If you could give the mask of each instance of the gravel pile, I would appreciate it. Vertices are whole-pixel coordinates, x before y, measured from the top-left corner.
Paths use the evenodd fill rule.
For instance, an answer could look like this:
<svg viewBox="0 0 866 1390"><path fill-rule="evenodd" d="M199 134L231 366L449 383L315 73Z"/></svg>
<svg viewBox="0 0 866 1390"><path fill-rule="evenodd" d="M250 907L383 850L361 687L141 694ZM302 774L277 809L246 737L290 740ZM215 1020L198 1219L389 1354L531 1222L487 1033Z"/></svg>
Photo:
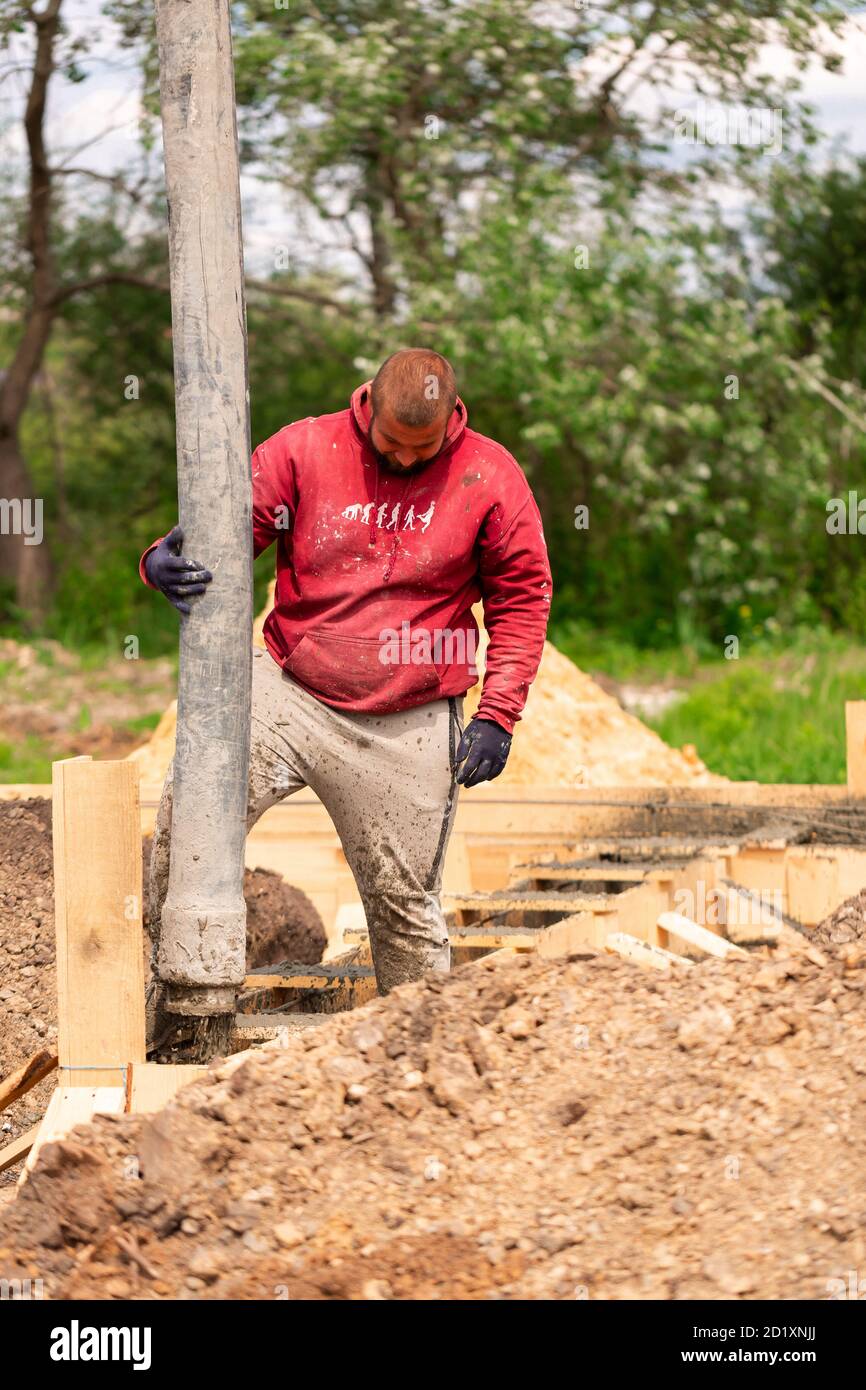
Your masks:
<svg viewBox="0 0 866 1390"><path fill-rule="evenodd" d="M45 1150L32 1180L0 1217L0 1277L42 1277L48 1298L401 1298L824 1299L866 1261L866 1191L862 1160L866 1131L866 948L856 943L823 951L804 941L794 949L656 974L587 948L564 960L494 957L400 989L240 1063L220 1063L158 1116L103 1118Z"/></svg>

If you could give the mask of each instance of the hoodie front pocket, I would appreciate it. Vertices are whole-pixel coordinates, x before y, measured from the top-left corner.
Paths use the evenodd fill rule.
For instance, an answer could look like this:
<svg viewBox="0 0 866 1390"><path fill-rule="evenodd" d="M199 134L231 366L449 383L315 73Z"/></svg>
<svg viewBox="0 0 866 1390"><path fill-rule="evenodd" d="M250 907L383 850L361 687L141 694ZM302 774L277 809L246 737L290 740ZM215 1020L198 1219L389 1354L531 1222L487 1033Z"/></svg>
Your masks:
<svg viewBox="0 0 866 1390"><path fill-rule="evenodd" d="M305 634L286 661L286 668L300 683L325 699L364 708L386 708L428 693L431 699L437 696L440 678L435 665L429 662L417 664L396 659L391 645L386 641L348 637L319 629Z"/></svg>

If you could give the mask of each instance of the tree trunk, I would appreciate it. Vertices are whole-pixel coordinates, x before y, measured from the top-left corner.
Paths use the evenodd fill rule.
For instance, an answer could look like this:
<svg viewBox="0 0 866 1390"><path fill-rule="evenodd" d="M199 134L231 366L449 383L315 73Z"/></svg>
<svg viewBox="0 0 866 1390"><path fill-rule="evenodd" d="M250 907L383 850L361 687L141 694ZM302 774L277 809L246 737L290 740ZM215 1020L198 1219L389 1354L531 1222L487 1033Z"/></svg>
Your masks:
<svg viewBox="0 0 866 1390"><path fill-rule="evenodd" d="M242 894L249 755L253 612L251 482L245 310L237 142L228 0L158 0L156 9L168 211L176 409L179 517L185 536L184 551L215 575L206 592L191 599L191 613L181 620L179 689L169 885L162 916L158 973L169 986L168 1006L173 1012L208 1016L233 1012L235 993L245 975L246 911Z"/></svg>
<svg viewBox="0 0 866 1390"><path fill-rule="evenodd" d="M3 509L0 519L0 580L11 581L15 602L25 615L28 626L37 626L45 616L53 581L53 573L49 550L44 538L44 518L41 499L35 496L35 489L24 464L18 445L17 435L5 434L0 426L0 503ZM13 519L19 517L24 524L16 525Z"/></svg>
<svg viewBox="0 0 866 1390"><path fill-rule="evenodd" d="M364 199L370 227L371 250L369 267L373 283L373 306L377 316L390 317L394 311L398 291L392 277L391 255L386 225L386 197L382 186L381 155L380 151L365 159Z"/></svg>
<svg viewBox="0 0 866 1390"><path fill-rule="evenodd" d="M31 299L26 312L23 334L0 387L0 497L20 514L28 507L33 517L42 507L21 454L19 438L20 423L51 332L54 315L55 274L50 245L51 178L44 142L44 123L48 86L55 67L55 45L60 25L61 0L49 0L43 10L29 14L36 31L35 56L24 121L30 167L30 179L26 246L33 268ZM38 544L22 530L4 527L0 549L0 578L13 581L16 602L33 623L44 615L53 578L50 556L42 525Z"/></svg>

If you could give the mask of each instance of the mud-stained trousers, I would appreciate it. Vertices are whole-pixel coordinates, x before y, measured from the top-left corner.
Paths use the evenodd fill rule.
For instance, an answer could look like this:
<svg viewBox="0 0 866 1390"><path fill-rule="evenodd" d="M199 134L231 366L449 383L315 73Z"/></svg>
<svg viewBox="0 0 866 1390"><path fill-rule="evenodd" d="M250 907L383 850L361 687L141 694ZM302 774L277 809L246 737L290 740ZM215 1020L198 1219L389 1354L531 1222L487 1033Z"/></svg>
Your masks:
<svg viewBox="0 0 866 1390"><path fill-rule="evenodd" d="M463 698L440 699L399 713L353 714L336 710L313 697L284 672L265 649L253 650L250 771L247 813L247 832L270 806L306 786L315 792L330 815L340 839L365 909L378 988L382 994L431 970L448 971L451 950L439 898L444 858L456 811L455 753L463 728ZM155 825L148 886L149 915L155 939L168 886L173 774L173 761L167 772Z"/></svg>

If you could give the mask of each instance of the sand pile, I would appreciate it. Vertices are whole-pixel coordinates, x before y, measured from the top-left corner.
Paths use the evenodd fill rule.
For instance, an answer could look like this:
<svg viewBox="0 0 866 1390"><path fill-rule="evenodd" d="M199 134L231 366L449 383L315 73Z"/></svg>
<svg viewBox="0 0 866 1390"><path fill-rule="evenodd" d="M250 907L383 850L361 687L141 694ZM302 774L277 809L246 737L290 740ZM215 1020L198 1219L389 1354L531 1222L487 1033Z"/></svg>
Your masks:
<svg viewBox="0 0 866 1390"><path fill-rule="evenodd" d="M496 784L501 788L532 785L548 787L674 785L719 783L727 780L708 771L693 749L673 750L550 643L546 642L538 676L531 689L523 718L517 727L508 764ZM129 755L140 762L143 782L161 783L173 753L176 727L176 700L167 708L149 743ZM266 603L254 625L254 644L263 647L262 626L273 605L273 583ZM480 605L474 610L481 634L478 656L478 671L483 671L487 639ZM464 710L467 721L478 707L480 683L467 694Z"/></svg>
<svg viewBox="0 0 866 1390"><path fill-rule="evenodd" d="M674 750L551 644L546 641L539 673L530 690L523 717L516 729L508 764L496 785L561 787L707 784L726 780L708 771L693 749ZM467 719L476 711L481 692L480 682L468 693L463 710ZM479 609L475 613L482 634L478 670L482 670L487 641Z"/></svg>
<svg viewBox="0 0 866 1390"><path fill-rule="evenodd" d="M220 1064L158 1116L105 1118L46 1149L32 1181L0 1218L0 1277L43 1277L47 1298L528 1298L823 1299L866 1261L862 1151L866 1136L866 951L861 945L820 951L804 942L796 953L679 968L665 978L588 950L556 962L526 957L489 959L400 989L354 1013L331 1016L288 1046L235 1064Z"/></svg>

